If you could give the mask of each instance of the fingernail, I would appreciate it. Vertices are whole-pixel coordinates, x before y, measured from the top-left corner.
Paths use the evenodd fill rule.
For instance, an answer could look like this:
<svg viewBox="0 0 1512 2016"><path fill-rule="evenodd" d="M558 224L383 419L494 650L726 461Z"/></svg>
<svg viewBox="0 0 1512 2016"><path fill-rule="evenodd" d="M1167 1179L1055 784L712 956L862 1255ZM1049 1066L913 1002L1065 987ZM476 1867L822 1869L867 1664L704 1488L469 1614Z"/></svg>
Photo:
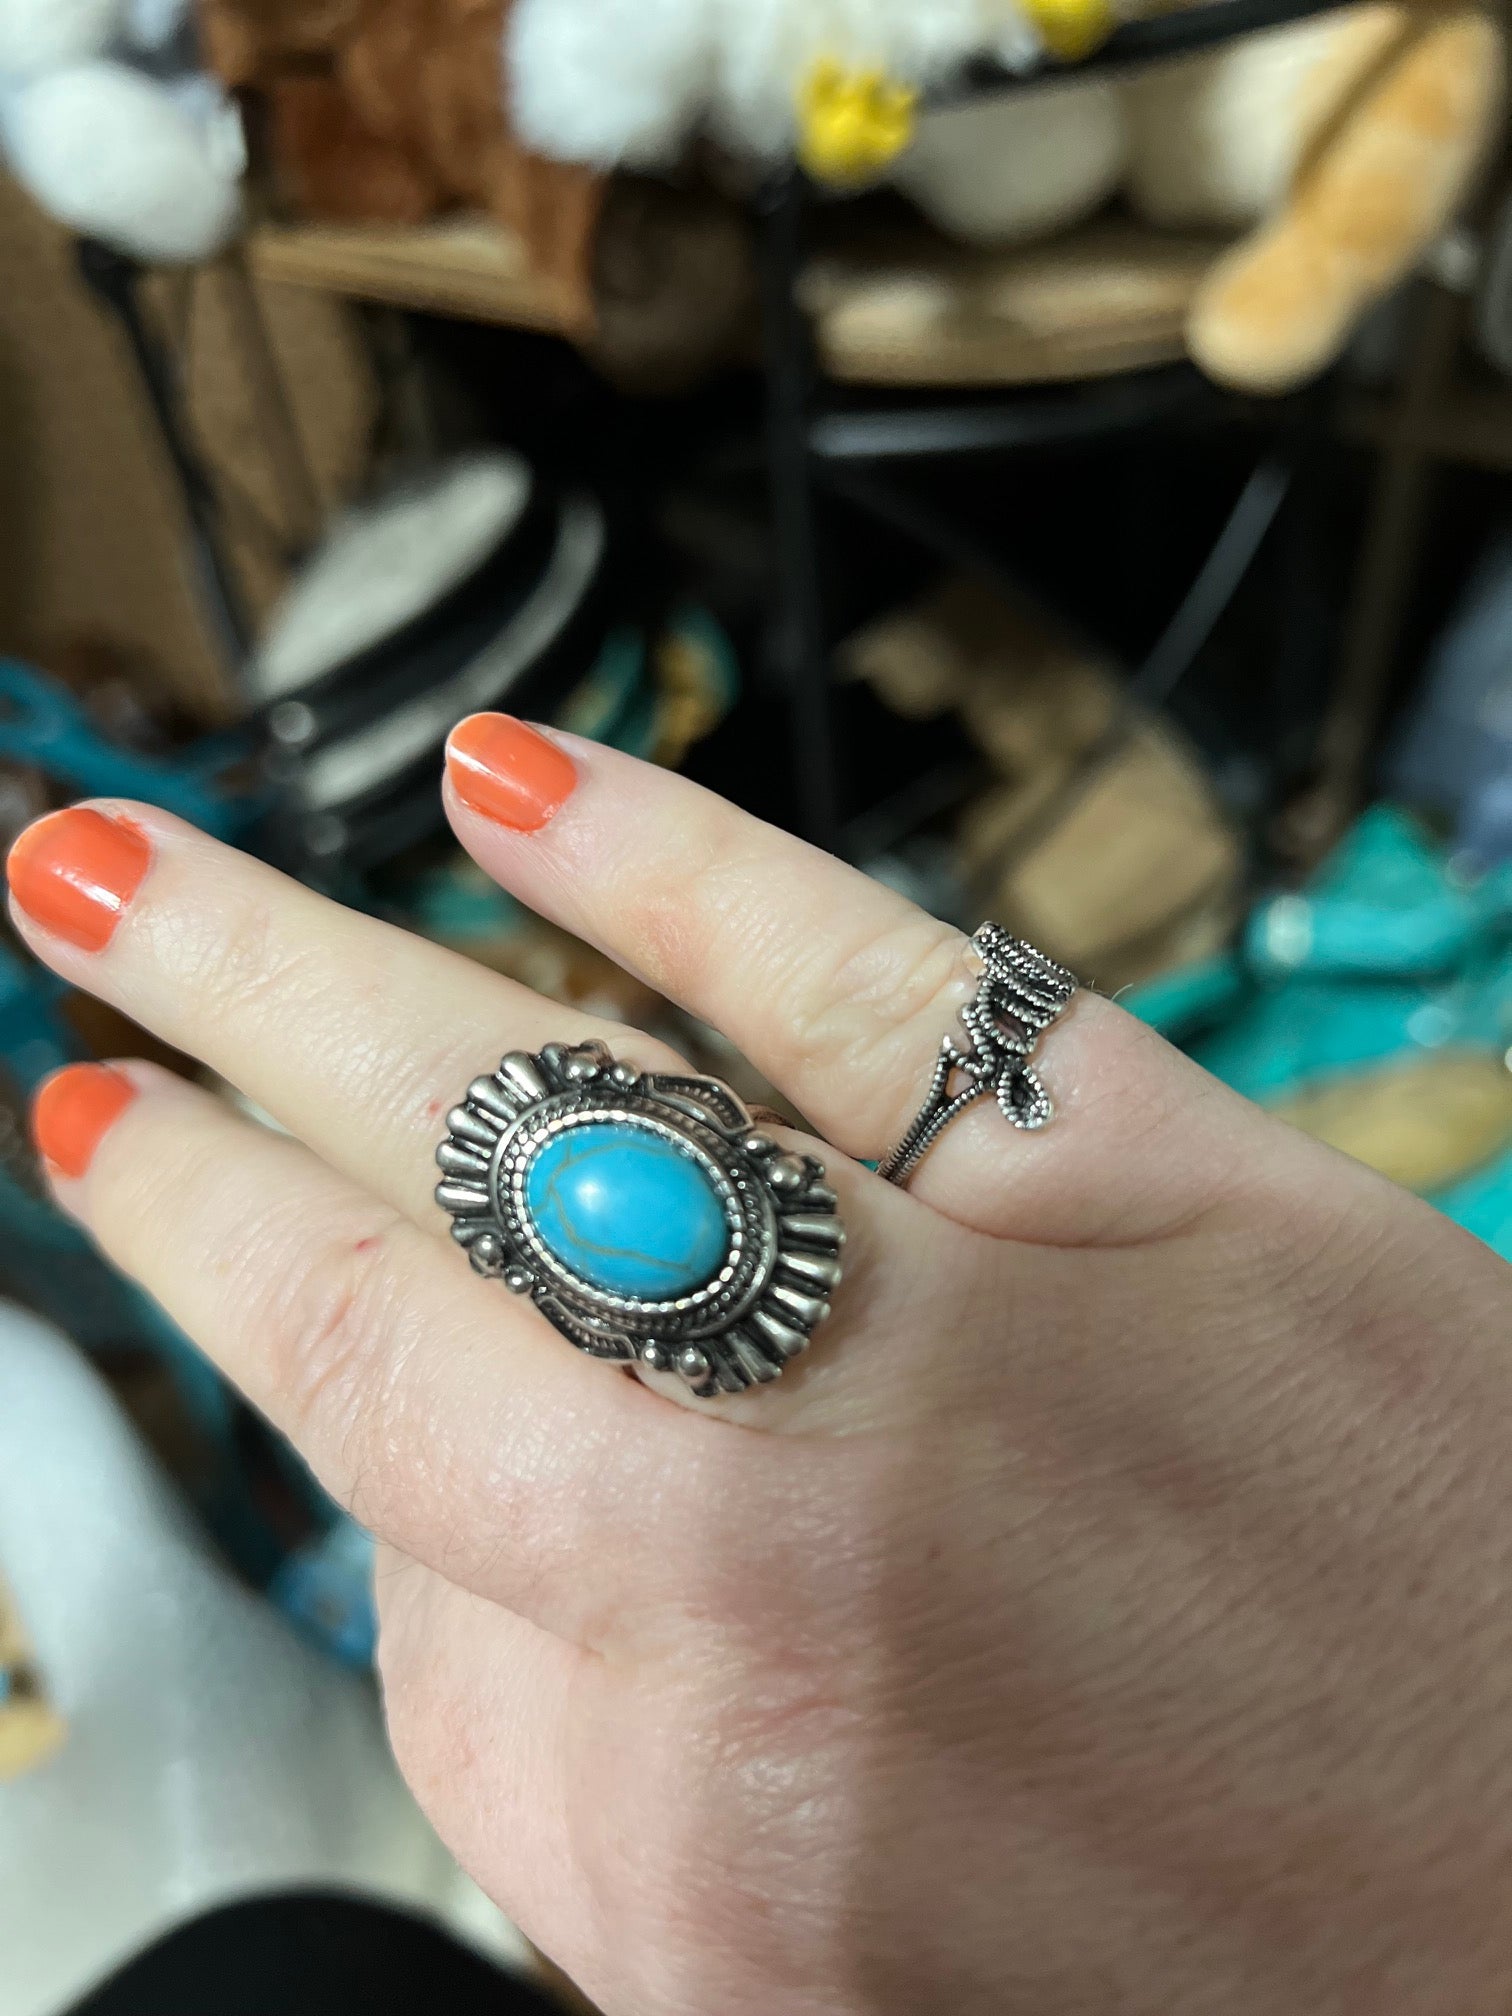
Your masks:
<svg viewBox="0 0 1512 2016"><path fill-rule="evenodd" d="M85 1175L104 1136L137 1095L134 1085L122 1073L104 1065L84 1064L66 1067L43 1084L33 1105L32 1134L39 1153L54 1170L64 1177L76 1181Z"/></svg>
<svg viewBox="0 0 1512 2016"><path fill-rule="evenodd" d="M546 826L572 794L579 778L572 762L558 746L522 722L501 714L478 714L455 727L447 745L448 775L458 796L473 811L516 832L536 832Z"/></svg>
<svg viewBox="0 0 1512 2016"><path fill-rule="evenodd" d="M127 819L80 807L50 815L29 827L14 844L7 862L8 883L18 905L40 928L85 952L104 950L151 866L151 846L143 830Z"/></svg>

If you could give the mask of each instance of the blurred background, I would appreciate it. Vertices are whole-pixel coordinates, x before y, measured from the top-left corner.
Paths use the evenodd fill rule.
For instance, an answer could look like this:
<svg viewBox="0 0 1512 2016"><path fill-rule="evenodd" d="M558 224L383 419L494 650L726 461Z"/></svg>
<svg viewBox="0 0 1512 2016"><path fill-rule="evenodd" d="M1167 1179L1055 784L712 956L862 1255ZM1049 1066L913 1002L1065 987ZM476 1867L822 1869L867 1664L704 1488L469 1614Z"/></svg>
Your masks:
<svg viewBox="0 0 1512 2016"><path fill-rule="evenodd" d="M1196 6L1091 0L665 0L0 0L0 839L80 795L156 801L321 888L573 1004L655 1031L754 1098L764 1090L718 1038L486 884L446 835L437 788L447 730L485 707L558 723L694 776L970 928L988 915L1033 939L1263 1104L1414 1189L1512 1259L1512 221L1500 9L1440 0L1212 0ZM507 2012L583 2006L454 1867L396 1778L377 1710L369 1544L174 1329L50 1208L26 1136L29 1096L75 1058L154 1053L146 1037L40 972L5 932L0 958L0 2016L407 2010Z"/></svg>

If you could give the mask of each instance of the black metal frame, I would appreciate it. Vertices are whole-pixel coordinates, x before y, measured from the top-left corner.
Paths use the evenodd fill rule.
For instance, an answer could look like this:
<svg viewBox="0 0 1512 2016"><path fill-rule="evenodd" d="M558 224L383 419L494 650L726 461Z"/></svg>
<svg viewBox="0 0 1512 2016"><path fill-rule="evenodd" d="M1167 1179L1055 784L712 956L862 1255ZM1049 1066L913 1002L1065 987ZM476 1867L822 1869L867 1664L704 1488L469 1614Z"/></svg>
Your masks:
<svg viewBox="0 0 1512 2016"><path fill-rule="evenodd" d="M868 406L835 398L819 367L800 289L814 189L795 167L772 182L762 197L763 300L768 372L766 445L776 568L769 651L786 698L798 824L807 837L834 852L844 852L845 779L832 702L825 588L823 499L827 495L888 524L955 567L1012 584L1011 562L917 501L892 473L917 461L998 454L1103 436L1205 403L1218 420L1254 408L1208 387L1186 364L980 400ZM1307 450L1311 430L1283 408L1276 432L1166 631L1128 681L1126 705L1050 810L1058 817L1070 808L1119 748L1144 708L1166 704L1187 675L1260 550ZM174 366L143 315L134 262L87 241L79 246L80 272L123 329L181 487L205 603L233 674L239 674L253 630L224 543L220 499L192 442ZM1348 0L1208 0L1201 7L1124 24L1100 49L1072 67L1049 61L1022 75L979 64L930 102L941 104L1148 65L1337 9ZM1033 846L1052 829L1042 817L1028 840Z"/></svg>
<svg viewBox="0 0 1512 2016"><path fill-rule="evenodd" d="M252 643L254 627L225 545L220 502L203 460L192 444L179 376L165 346L149 328L139 294L143 271L136 261L95 240L82 239L75 250L80 277L118 325L126 341L155 421L158 437L172 464L189 524L190 546L199 582L203 609L232 678L238 678Z"/></svg>
<svg viewBox="0 0 1512 2016"><path fill-rule="evenodd" d="M1005 580L1009 563L911 499L889 470L914 460L995 453L1101 436L1206 398L1220 419L1254 408L1207 385L1185 364L979 402L866 408L836 401L819 365L799 292L815 190L796 166L770 184L762 202L763 280L768 381L768 454L776 562L770 655L785 689L800 828L811 841L839 854L845 847L843 757L834 716L824 586L822 494L827 493L891 525L957 567ZM1142 666L1132 672L1120 716L1027 837L1026 849L1039 844L1117 752L1143 710L1167 704L1186 677L1248 572L1282 507L1312 433L1284 408L1277 442L1263 454L1180 607ZM1126 23L1094 54L1070 68L1050 61L1019 75L981 64L930 103L948 104L1096 73L1138 68L1337 9L1346 0L1210 0L1194 10Z"/></svg>

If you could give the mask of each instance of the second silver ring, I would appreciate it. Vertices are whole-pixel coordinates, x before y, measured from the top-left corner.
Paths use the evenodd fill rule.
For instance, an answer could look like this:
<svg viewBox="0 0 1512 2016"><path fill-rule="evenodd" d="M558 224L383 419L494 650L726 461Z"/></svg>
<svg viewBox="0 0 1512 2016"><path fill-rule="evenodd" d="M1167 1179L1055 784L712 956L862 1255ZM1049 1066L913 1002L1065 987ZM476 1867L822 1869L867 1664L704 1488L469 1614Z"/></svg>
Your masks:
<svg viewBox="0 0 1512 2016"><path fill-rule="evenodd" d="M1053 1102L1029 1060L1042 1036L1066 1010L1080 986L1075 976L1066 968L995 923L983 923L970 942L982 968L975 998L963 1007L960 1018L970 1047L947 1035L922 1105L901 1140L879 1164L879 1174L904 1187L951 1123L982 1098L994 1096L1003 1115L1017 1130L1038 1131L1053 1119Z"/></svg>

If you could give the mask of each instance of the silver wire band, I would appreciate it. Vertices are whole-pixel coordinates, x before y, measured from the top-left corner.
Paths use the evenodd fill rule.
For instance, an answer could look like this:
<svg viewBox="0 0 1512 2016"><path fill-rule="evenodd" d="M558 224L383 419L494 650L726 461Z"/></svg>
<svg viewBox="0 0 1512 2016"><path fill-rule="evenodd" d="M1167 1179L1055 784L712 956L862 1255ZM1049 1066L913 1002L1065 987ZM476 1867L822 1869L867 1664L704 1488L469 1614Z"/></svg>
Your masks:
<svg viewBox="0 0 1512 2016"><path fill-rule="evenodd" d="M1080 986L1073 974L999 925L985 922L970 941L984 966L974 1000L961 1009L961 1021L971 1042L967 1050L952 1036L946 1036L923 1104L904 1136L878 1166L881 1176L903 1187L940 1137L959 1115L985 1096L995 1095L1005 1117L1020 1131L1039 1131L1053 1118L1053 1103L1028 1061L1039 1040L1067 1007Z"/></svg>

